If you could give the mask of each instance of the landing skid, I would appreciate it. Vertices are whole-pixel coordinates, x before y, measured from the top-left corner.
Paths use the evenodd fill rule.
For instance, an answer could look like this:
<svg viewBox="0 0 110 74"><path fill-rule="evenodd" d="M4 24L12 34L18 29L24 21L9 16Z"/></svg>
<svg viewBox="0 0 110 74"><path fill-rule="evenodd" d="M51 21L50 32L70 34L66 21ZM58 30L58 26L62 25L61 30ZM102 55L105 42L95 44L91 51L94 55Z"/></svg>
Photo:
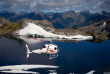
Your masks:
<svg viewBox="0 0 110 74"><path fill-rule="evenodd" d="M59 54L50 54L50 58L48 59L52 59L57 58Z"/></svg>

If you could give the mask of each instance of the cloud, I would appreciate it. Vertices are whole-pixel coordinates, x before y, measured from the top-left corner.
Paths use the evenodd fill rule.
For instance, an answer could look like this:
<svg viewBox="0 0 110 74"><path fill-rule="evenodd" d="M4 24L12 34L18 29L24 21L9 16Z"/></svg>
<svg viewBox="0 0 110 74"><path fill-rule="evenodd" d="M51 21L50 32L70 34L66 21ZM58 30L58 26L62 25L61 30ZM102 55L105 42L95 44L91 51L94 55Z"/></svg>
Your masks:
<svg viewBox="0 0 110 74"><path fill-rule="evenodd" d="M4 10L4 9L10 12L15 12L17 13L21 10L26 11L30 11L38 13L38 12L45 11L52 11L56 12L63 11L67 11L71 10L78 11L86 10L93 11L97 11L108 10L106 11L110 10L110 0L0 0L0 10Z"/></svg>

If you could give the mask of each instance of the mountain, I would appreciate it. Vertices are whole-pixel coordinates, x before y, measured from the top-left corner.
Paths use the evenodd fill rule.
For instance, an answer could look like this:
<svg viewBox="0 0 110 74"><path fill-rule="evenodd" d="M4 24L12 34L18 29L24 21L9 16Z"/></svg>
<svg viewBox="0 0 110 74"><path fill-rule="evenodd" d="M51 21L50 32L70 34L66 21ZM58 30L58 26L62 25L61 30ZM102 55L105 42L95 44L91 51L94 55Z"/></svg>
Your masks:
<svg viewBox="0 0 110 74"><path fill-rule="evenodd" d="M86 40L86 39L90 39L93 37L86 34L85 36L83 33L84 32L80 32L76 30L77 31L75 31L71 29L65 29L59 30L61 29L55 29L52 25L48 20L44 20L40 21L38 20L34 21L36 20L27 19L23 19L21 20L17 21L19 22L13 23L9 21L6 21L5 19L5 23L0 27L1 35L9 36L11 35L15 36L19 36L24 35L22 36L27 35L34 35L32 34L45 37L50 37L48 38L53 37L60 38L71 39L75 38L76 40L76 38ZM0 20L2 20L1 18Z"/></svg>
<svg viewBox="0 0 110 74"><path fill-rule="evenodd" d="M40 34L39 35L41 34L47 36L47 34L52 35L50 36L55 36L67 38L75 38L74 36L80 37L85 36L85 37L88 36L92 36L99 41L107 39L110 39L110 19L105 19L91 24L86 26L76 28L72 28L58 29L54 28L52 24L47 20L36 20L28 19L26 18L18 21L14 23L13 23L6 19L2 17L0 17L0 25L1 23L0 31L0 35L10 36L11 35L15 36L20 35L22 35L18 32L21 30L24 30L20 33L23 33L23 35L28 33L32 33L32 34L36 32L36 34ZM29 23L32 23L33 26L30 25L29 27ZM82 36L78 36L76 35L80 35ZM36 27L38 26L41 28ZM42 31L42 32L39 31L43 30ZM46 35L44 33L45 31ZM24 31L26 30L27 32Z"/></svg>
<svg viewBox="0 0 110 74"><path fill-rule="evenodd" d="M52 23L53 26L58 29L71 28L79 27L84 26L86 26L99 21L106 19L110 19L110 12L103 11L99 13L91 13L88 11L74 12L76 11L67 11L69 12L59 13L39 13L37 14L33 12L31 13L26 13L18 14L6 12L1 12L0 15L1 16L6 18L12 22L17 22L17 21L22 19L25 18L31 19L34 20L47 20Z"/></svg>
<svg viewBox="0 0 110 74"><path fill-rule="evenodd" d="M100 42L101 40L110 39L110 19L106 19L93 23L92 24L87 26L81 27L78 28L79 31L82 31L93 36L95 40L95 41Z"/></svg>

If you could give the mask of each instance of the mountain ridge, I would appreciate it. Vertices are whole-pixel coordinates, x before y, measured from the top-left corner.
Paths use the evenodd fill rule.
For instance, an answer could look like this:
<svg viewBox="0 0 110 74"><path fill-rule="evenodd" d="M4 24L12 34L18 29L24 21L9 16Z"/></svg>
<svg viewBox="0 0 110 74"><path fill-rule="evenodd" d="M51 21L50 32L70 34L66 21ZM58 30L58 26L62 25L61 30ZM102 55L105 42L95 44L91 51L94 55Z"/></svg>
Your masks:
<svg viewBox="0 0 110 74"><path fill-rule="evenodd" d="M39 14L33 13L35 12L30 13L16 14L7 12L1 13L0 12L0 16L4 17L11 21L12 22L16 22L21 19L26 18L34 20L47 20L52 23L53 26L58 29L71 28L84 26L89 25L96 22L100 21L104 19L110 19L110 12L103 11L99 13L91 13L88 11L74 12L76 11L67 11L69 12L59 13L49 13L51 14L47 13L37 13Z"/></svg>

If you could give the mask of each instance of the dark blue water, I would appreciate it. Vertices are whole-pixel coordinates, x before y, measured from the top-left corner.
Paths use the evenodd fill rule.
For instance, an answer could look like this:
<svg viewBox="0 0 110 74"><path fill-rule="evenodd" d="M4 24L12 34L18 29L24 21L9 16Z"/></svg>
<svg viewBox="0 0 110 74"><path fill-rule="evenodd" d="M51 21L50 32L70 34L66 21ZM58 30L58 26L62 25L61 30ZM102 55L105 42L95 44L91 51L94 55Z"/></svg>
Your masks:
<svg viewBox="0 0 110 74"><path fill-rule="evenodd" d="M74 43L56 42L52 42L55 43L57 45L58 45L60 52L59 51L59 56L57 58L53 59L50 60L48 55L44 54L31 54L29 58L27 60L26 57L26 51L25 44L29 44L28 45L30 49L30 50L39 49L37 48L42 48L43 45L50 42L48 42L44 41L36 43L28 43L22 40L15 40L2 37L1 39L0 37L0 66L13 65L29 64L33 64L50 65L59 66L59 68L57 69L53 69L59 74L67 74L71 73L80 74L85 74L90 71L93 70L97 71L93 74L104 74L104 72L110 72L110 40L105 40L104 42L100 43L93 43L86 41L82 41L78 43ZM49 74L48 70L51 70L49 69L33 69L33 71L36 71L41 73L42 74Z"/></svg>

